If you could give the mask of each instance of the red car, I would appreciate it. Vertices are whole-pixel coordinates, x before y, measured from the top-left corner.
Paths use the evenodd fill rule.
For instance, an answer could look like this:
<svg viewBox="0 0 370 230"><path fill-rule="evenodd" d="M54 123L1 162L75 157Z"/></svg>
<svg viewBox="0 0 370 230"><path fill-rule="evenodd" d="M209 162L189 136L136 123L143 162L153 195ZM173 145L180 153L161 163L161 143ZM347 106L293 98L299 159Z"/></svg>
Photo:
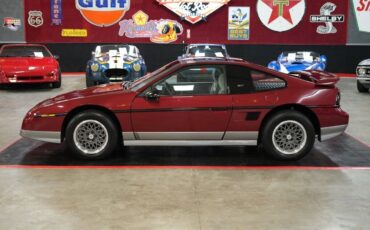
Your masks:
<svg viewBox="0 0 370 230"><path fill-rule="evenodd" d="M61 73L58 62L56 59L45 46L41 45L21 44L12 44L10 45L3 45L0 49L0 84L35 83L51 83L53 88L60 88L61 84Z"/></svg>
<svg viewBox="0 0 370 230"><path fill-rule="evenodd" d="M266 152L279 159L291 160L301 158L311 151L316 138L321 141L340 135L347 127L349 115L340 108L340 91L334 86L338 79L335 75L317 71L296 73L295 76L285 74L238 59L230 58L221 59L217 58L200 59L190 58L175 61L132 83L104 85L71 92L43 101L30 110L24 119L21 132L21 136L39 140L57 143L66 142L69 149L79 157L90 159L97 159L106 157L123 144L127 146L233 146L262 145Z"/></svg>

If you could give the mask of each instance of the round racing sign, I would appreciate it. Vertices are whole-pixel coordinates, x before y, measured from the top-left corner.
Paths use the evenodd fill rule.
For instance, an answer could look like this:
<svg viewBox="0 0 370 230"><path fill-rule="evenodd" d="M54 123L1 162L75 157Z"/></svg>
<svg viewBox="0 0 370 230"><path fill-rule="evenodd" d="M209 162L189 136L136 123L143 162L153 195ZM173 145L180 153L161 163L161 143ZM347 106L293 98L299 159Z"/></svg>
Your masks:
<svg viewBox="0 0 370 230"><path fill-rule="evenodd" d="M297 26L300 22L304 16L306 7L305 0L258 0L257 5L257 13L262 23L268 28L273 31L282 32L290 30Z"/></svg>

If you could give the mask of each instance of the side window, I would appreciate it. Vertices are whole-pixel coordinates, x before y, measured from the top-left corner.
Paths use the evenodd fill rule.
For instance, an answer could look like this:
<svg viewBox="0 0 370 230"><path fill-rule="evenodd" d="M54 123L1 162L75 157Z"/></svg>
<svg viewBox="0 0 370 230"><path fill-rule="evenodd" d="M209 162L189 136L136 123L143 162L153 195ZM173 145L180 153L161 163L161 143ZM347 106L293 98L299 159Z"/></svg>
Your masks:
<svg viewBox="0 0 370 230"><path fill-rule="evenodd" d="M251 76L255 90L256 91L264 91L278 89L285 88L286 86L286 82L283 80L277 77L270 75L269 74L253 70L251 70Z"/></svg>
<svg viewBox="0 0 370 230"><path fill-rule="evenodd" d="M242 66L234 65L231 65L227 66L227 82L230 93L231 94L243 94L253 92L254 89L250 74L251 74L250 69L246 68Z"/></svg>
<svg viewBox="0 0 370 230"><path fill-rule="evenodd" d="M186 68L179 71L173 74L164 80L156 84L152 87L157 91L159 95L178 96L206 95L227 94L225 71L223 66L198 66L196 67Z"/></svg>

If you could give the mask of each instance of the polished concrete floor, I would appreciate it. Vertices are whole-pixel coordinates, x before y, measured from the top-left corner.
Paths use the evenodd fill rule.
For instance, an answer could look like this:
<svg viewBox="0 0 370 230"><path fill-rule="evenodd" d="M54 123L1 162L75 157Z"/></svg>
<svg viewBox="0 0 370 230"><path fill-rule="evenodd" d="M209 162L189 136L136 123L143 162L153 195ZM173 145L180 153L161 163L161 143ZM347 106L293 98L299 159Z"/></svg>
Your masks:
<svg viewBox="0 0 370 230"><path fill-rule="evenodd" d="M209 170L183 169L50 169L0 168L0 229L181 229L370 229L370 170L349 169L333 170ZM41 100L66 91L81 88L84 84L84 79L77 77L64 77L62 88L51 90L46 88L30 89L19 88L0 91L0 149L17 139L22 119L27 110ZM347 133L370 145L370 94L360 94L356 92L355 79L342 79L338 85L342 91L342 107L350 113L351 118Z"/></svg>

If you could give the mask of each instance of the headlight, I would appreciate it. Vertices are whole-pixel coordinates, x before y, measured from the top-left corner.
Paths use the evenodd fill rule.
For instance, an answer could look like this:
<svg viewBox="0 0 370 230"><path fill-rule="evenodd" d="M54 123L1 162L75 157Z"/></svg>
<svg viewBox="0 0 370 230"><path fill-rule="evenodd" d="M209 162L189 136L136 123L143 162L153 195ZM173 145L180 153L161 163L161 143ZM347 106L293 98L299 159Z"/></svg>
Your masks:
<svg viewBox="0 0 370 230"><path fill-rule="evenodd" d="M133 63L133 67L134 71L139 72L141 69L141 65L139 63L135 63L134 65Z"/></svg>
<svg viewBox="0 0 370 230"><path fill-rule="evenodd" d="M358 75L362 75L360 76L365 75L366 75L366 70L363 68L359 68L358 71Z"/></svg>
<svg viewBox="0 0 370 230"><path fill-rule="evenodd" d="M98 63L94 63L91 65L91 69L93 72L97 72L99 69L99 64Z"/></svg>

